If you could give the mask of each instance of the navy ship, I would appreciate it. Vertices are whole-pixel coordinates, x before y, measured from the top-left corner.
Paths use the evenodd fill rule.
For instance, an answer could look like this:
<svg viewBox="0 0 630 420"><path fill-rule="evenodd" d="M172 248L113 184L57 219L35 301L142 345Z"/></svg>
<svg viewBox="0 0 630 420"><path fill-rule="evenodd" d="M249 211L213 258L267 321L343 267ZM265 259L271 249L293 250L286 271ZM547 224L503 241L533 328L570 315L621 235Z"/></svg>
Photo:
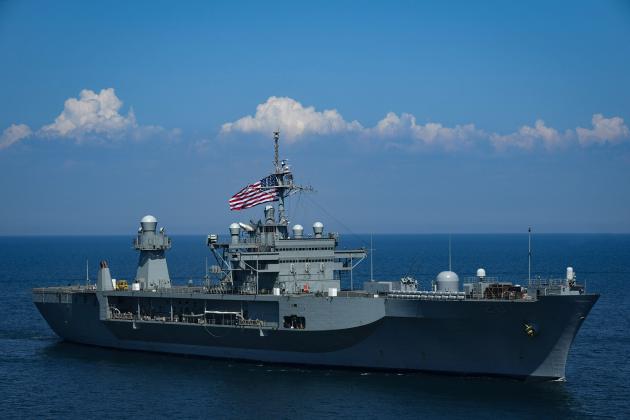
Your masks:
<svg viewBox="0 0 630 420"><path fill-rule="evenodd" d="M216 263L207 269L203 285L172 285L165 256L172 242L154 216L144 216L132 245L140 253L134 282L113 280L106 260L100 263L96 285L37 288L32 290L33 302L55 333L66 341L103 347L278 363L398 371L422 371L463 375L504 376L525 379L550 380L564 379L567 356L575 336L599 296L578 285L573 269L568 266L565 278L528 280L525 286L487 276L484 268L476 269L476 276L462 279L450 270L438 273L428 290L419 290L417 281L412 276L393 281L364 280L362 290L341 290L341 276L353 277L353 270L367 257L367 249L340 249L338 234L326 231L321 221L312 224L312 234L306 234L300 224L291 224L285 211L285 200L298 191L309 189L295 184L290 166L278 156L279 133L274 133L274 168L272 174L240 190L228 203L233 211L265 204L263 220L231 223L227 241L215 233L207 236L207 246Z"/></svg>

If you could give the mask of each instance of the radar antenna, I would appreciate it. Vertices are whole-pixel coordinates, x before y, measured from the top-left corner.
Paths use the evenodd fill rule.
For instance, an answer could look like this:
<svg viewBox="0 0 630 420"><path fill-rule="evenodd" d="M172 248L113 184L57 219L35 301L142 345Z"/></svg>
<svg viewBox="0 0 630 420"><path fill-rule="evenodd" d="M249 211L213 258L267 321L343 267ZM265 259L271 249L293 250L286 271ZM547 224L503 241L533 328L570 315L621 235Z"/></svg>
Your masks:
<svg viewBox="0 0 630 420"><path fill-rule="evenodd" d="M285 198L297 191L303 191L312 192L313 188L309 186L303 186L295 185L293 181L293 176L290 167L285 159L280 160L279 155L279 146L280 130L273 131L274 141L274 165L277 184L274 188L276 188L278 192L278 223L286 225L288 222L285 211Z"/></svg>
<svg viewBox="0 0 630 420"><path fill-rule="evenodd" d="M528 282L531 283L531 254L532 256L531 247L531 227L529 227L528 230Z"/></svg>

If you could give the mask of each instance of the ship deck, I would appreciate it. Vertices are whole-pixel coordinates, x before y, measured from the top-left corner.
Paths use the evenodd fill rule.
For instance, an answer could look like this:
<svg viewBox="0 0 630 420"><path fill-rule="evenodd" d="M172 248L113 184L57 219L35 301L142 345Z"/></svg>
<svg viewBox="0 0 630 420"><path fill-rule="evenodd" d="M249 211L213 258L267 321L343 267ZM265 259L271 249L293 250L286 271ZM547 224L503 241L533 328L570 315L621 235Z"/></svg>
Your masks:
<svg viewBox="0 0 630 420"><path fill-rule="evenodd" d="M337 292L336 297L347 298L384 298L402 300L433 300L456 301L497 301L530 302L537 301L540 294L517 294L509 292L494 294L486 294L482 295L462 292L408 291L396 291L381 293L373 293L362 290L343 290ZM117 290L104 292L109 296L163 297L209 299L217 298L226 299L241 299L245 300L258 299L272 300L276 298L289 296L293 298L308 297L328 297L326 293L299 293L276 295L269 293L257 293L220 292L200 286L174 286L167 289L144 290L140 291L124 290ZM54 286L31 289L34 295L66 295L87 293L92 294L97 292L96 285L72 285L68 286ZM541 295L559 295L557 288L553 284Z"/></svg>

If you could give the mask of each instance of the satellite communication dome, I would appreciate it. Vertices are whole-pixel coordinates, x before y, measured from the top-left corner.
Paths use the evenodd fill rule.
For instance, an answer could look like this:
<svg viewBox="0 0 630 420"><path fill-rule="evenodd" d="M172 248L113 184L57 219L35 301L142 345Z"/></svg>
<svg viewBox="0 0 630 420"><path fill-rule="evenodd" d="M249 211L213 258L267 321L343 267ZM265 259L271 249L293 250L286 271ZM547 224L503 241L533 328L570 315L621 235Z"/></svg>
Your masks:
<svg viewBox="0 0 630 420"><path fill-rule="evenodd" d="M315 222L312 227L316 238L321 238L324 228L324 225L320 222Z"/></svg>
<svg viewBox="0 0 630 420"><path fill-rule="evenodd" d="M302 238L303 232L304 229L302 225L298 224L297 224L292 227L294 237L300 239L298 238Z"/></svg>
<svg viewBox="0 0 630 420"><path fill-rule="evenodd" d="M459 291L459 279L458 275L454 272L450 271L444 271L439 273L436 279L437 291L446 292L455 292Z"/></svg>
<svg viewBox="0 0 630 420"><path fill-rule="evenodd" d="M150 215L146 215L141 219L140 223L143 231L155 231L156 229L157 224L157 220L154 216Z"/></svg>
<svg viewBox="0 0 630 420"><path fill-rule="evenodd" d="M486 277L486 273L485 269L481 268L478 268L476 273L478 278L482 279Z"/></svg>

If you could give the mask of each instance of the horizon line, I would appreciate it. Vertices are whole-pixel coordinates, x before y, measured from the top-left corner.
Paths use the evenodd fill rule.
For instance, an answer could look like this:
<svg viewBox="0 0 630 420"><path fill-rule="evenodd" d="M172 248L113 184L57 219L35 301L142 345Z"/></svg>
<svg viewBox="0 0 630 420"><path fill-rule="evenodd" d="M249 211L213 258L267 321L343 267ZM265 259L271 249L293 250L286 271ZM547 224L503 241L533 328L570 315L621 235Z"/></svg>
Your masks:
<svg viewBox="0 0 630 420"><path fill-rule="evenodd" d="M367 233L333 232L345 236L358 236L383 235L403 235L407 236L418 235L442 235L446 236L451 235L458 235L462 236L469 235L528 235L527 231L512 231L508 232L391 232ZM62 234L56 233L21 233L17 234L0 234L0 238L42 237L115 237L128 236L132 237L136 234L116 233L66 233ZM532 235L536 236L539 235L630 235L630 231L612 232L601 231L551 232L538 232L532 231ZM169 233L169 236L207 236L209 233ZM229 236L229 232L221 235Z"/></svg>

